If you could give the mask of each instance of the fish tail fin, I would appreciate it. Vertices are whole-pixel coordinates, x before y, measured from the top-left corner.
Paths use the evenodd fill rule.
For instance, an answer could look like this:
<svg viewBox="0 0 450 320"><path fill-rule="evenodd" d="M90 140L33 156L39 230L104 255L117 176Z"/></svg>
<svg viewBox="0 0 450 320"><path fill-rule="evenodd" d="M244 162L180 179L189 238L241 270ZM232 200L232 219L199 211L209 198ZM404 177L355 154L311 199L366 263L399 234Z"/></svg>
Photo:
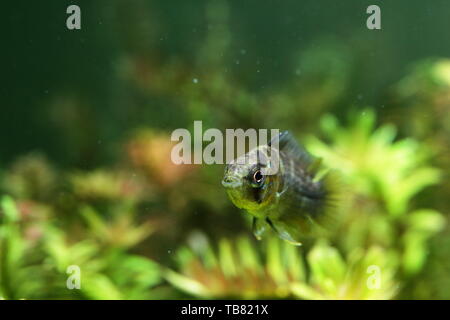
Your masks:
<svg viewBox="0 0 450 320"><path fill-rule="evenodd" d="M323 196L321 208L316 213L313 218L324 232L327 233L334 229L339 222L341 214L340 213L342 206L343 197L342 186L343 185L342 178L337 171L333 170L329 170L321 176L320 180L323 190Z"/></svg>

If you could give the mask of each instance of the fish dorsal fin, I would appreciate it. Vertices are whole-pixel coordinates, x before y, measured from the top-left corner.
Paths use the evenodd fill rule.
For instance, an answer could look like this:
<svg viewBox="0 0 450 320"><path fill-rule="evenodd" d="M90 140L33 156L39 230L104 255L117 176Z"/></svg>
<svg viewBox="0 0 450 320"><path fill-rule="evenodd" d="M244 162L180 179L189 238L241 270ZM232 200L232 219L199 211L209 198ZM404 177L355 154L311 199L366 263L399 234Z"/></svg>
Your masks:
<svg viewBox="0 0 450 320"><path fill-rule="evenodd" d="M278 139L278 149L289 157L300 162L305 168L308 168L315 163L315 159L300 145L296 141L289 131L284 131L279 134L279 136L275 137L269 142L268 146L270 147L277 144L273 143Z"/></svg>

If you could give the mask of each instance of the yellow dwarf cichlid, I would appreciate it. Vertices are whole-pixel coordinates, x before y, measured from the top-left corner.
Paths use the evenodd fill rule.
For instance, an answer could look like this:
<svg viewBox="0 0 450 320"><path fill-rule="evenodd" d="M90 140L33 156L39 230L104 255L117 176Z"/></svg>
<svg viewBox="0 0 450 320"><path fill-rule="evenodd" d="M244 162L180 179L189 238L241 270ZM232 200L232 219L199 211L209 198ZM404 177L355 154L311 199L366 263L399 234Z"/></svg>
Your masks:
<svg viewBox="0 0 450 320"><path fill-rule="evenodd" d="M301 245L301 239L312 236L322 229L325 217L329 216L330 201L333 197L333 185L330 172L319 177L320 160L313 157L303 148L298 144L289 132L285 131L270 141L267 145L259 146L246 154L234 160L226 166L222 183L225 188L230 199L238 208L244 209L253 216L253 233L259 240L268 228L273 229L279 237L295 245ZM267 174L266 168L272 164L273 160L268 155L270 147L273 154L273 150L278 151L278 170L271 174ZM274 144L274 139L278 140Z"/></svg>

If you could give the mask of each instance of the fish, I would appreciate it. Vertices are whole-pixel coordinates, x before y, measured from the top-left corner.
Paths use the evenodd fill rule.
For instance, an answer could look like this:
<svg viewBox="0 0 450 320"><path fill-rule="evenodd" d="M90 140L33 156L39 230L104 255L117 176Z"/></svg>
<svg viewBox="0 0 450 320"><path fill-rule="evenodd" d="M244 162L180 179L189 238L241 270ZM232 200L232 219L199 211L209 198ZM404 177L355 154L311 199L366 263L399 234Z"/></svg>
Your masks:
<svg viewBox="0 0 450 320"><path fill-rule="evenodd" d="M301 245L303 240L323 233L329 227L333 210L333 200L336 193L336 177L331 170L324 170L321 159L313 157L305 148L298 143L289 131L283 131L266 145L262 145L235 159L226 165L222 183L232 203L238 208L243 209L253 217L252 231L257 239L261 240L266 231L271 229L282 239L294 245ZM278 170L271 171L266 169L271 166L277 160ZM278 157L270 157L270 153L276 155Z"/></svg>

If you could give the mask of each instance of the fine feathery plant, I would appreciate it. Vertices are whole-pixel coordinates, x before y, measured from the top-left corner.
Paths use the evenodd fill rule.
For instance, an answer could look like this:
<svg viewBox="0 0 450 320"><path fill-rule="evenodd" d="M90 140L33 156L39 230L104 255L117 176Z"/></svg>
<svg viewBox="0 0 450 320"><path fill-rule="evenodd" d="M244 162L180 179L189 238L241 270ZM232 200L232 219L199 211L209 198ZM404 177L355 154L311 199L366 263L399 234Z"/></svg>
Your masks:
<svg viewBox="0 0 450 320"><path fill-rule="evenodd" d="M358 187L357 193L365 194L370 197L376 197L383 201L388 214L395 217L401 216L407 212L410 201L422 189L439 181L439 170L426 165L426 161L430 156L429 151L413 139L406 139L395 141L396 130L393 125L384 125L375 130L375 113L370 110L364 110L349 128L339 126L336 118L330 115L322 117L321 126L322 130L331 143L327 144L314 137L309 138L309 147L312 153L320 157L330 168L334 168L341 172L350 185Z"/></svg>
<svg viewBox="0 0 450 320"><path fill-rule="evenodd" d="M65 233L55 225L50 223L41 226L43 230L40 238L32 242L22 226L23 222L19 211L14 200L8 196L4 196L1 200L0 243L0 297L7 299L65 298L70 299L146 299L157 298L152 288L161 282L160 266L146 257L127 252L127 248L135 245L150 233L148 224L137 227L130 225L123 216L118 220L107 225L92 208L85 207L80 214L85 218L92 236L85 240L77 241L70 241ZM70 266L77 266L80 271L80 290L70 290L67 285L70 274ZM114 232L121 236L112 237Z"/></svg>
<svg viewBox="0 0 450 320"><path fill-rule="evenodd" d="M379 247L372 247L365 251L356 249L345 257L324 241L319 241L307 254L305 260L302 248L291 245L274 237L270 237L257 245L246 237L240 237L235 240L222 239L215 249L205 238L197 236L191 247L184 247L179 250L176 258L180 271L166 270L165 277L172 285L193 296L204 298L242 298L246 299L263 298L335 299L389 299L396 293L396 284L394 280L395 262L387 251ZM384 270L383 277L377 278L379 270L366 270L375 265Z"/></svg>
<svg viewBox="0 0 450 320"><path fill-rule="evenodd" d="M426 261L428 240L445 226L445 219L441 213L433 209L416 207L414 197L425 188L440 181L440 171L427 164L432 154L426 146L411 138L396 140L396 128L388 123L375 129L375 113L370 110L362 110L352 121L348 127L341 126L334 116L326 115L320 123L328 144L315 137L308 139L308 148L314 154L322 158L325 164L339 172L342 177L342 196L346 203L342 211L342 226L345 237L340 236L338 240L346 251L357 245L381 245L388 248L395 248L400 261L401 270L404 275L413 275L419 273Z"/></svg>

